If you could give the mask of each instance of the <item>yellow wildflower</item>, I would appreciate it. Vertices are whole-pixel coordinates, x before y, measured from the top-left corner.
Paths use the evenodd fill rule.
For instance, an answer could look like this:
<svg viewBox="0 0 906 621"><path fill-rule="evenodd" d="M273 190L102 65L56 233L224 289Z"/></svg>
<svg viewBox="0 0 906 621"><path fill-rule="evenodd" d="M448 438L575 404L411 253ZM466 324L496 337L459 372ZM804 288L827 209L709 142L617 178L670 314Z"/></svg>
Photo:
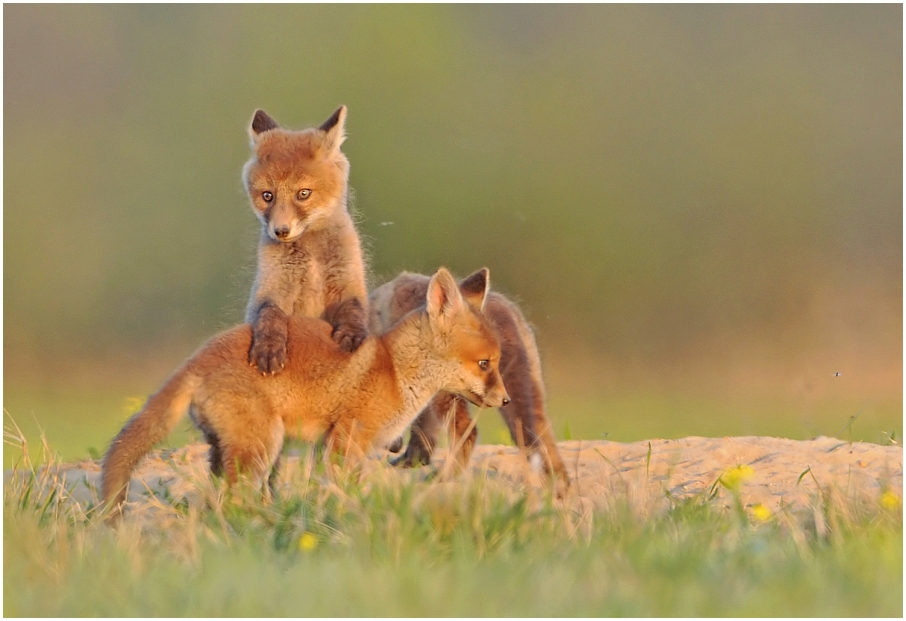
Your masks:
<svg viewBox="0 0 906 621"><path fill-rule="evenodd" d="M766 505L759 503L751 506L751 512L754 518L761 522L766 522L770 520L773 516L772 512Z"/></svg>
<svg viewBox="0 0 906 621"><path fill-rule="evenodd" d="M313 534L308 532L304 532L300 537L298 543L299 549L303 552L309 552L313 550L317 547L318 543L318 538Z"/></svg>
<svg viewBox="0 0 906 621"><path fill-rule="evenodd" d="M721 483L728 489L732 491L736 491L746 481L750 479L754 476L755 472L753 468L747 465L739 465L727 470L720 478Z"/></svg>
<svg viewBox="0 0 906 621"><path fill-rule="evenodd" d="M130 416L138 412L144 404L146 399L144 397L132 396L133 397L128 397L123 401L122 412L125 416Z"/></svg>
<svg viewBox="0 0 906 621"><path fill-rule="evenodd" d="M891 491L888 490L883 492L880 498L880 503L883 508L891 510L898 509L902 503L901 499Z"/></svg>

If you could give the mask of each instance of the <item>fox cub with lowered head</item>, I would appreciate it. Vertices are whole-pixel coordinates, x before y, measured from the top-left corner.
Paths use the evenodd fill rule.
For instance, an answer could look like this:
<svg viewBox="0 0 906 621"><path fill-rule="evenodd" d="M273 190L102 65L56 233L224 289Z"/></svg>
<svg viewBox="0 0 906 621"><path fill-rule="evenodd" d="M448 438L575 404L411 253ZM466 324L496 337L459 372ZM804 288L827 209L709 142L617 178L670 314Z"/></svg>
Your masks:
<svg viewBox="0 0 906 621"><path fill-rule="evenodd" d="M331 337L345 353L355 351L367 334L367 292L360 240L347 208L349 161L339 148L345 139L346 107L342 106L319 127L298 131L283 129L261 109L256 111L249 130L253 155L243 169L243 180L254 212L262 223L256 275L246 313L246 322L252 326L251 344L244 357L262 373L274 375L286 365L289 319L296 316L324 318L332 327Z"/></svg>
<svg viewBox="0 0 906 621"><path fill-rule="evenodd" d="M513 403L499 410L508 427L513 440L525 453L530 462L537 462L550 475L556 477L558 491L565 491L569 485L569 477L558 450L545 409L545 398L540 359L534 335L527 321L517 306L503 295L495 292L483 291L481 310L494 330L501 347L500 371ZM449 429L451 445L460 447L456 457L462 466L468 462L478 435L463 399L448 392L440 392L413 423L409 443L405 452L395 463L404 467L430 463L438 433L448 415L452 416ZM378 335L422 302L430 280L428 276L404 272L393 280L372 290L369 302L369 330ZM486 275L480 270L460 281L461 289L476 291L488 286Z"/></svg>
<svg viewBox="0 0 906 621"><path fill-rule="evenodd" d="M303 317L290 317L286 336L291 353L285 370L274 377L263 377L244 360L253 335L250 325L239 325L214 337L180 367L113 439L103 462L102 493L104 501L114 507L116 517L135 466L156 443L164 439L187 411L210 445L210 466L213 474L222 474L233 484L241 473L260 486L273 473L286 435L311 442L322 437L332 452L356 458L397 438L440 389L455 393L481 407L498 407L510 401L498 369L500 350L494 331L479 310L484 294L461 289L447 270L441 267L429 282L421 305L404 316L385 334L367 337L354 353L341 352L331 340L331 328L325 321Z"/></svg>

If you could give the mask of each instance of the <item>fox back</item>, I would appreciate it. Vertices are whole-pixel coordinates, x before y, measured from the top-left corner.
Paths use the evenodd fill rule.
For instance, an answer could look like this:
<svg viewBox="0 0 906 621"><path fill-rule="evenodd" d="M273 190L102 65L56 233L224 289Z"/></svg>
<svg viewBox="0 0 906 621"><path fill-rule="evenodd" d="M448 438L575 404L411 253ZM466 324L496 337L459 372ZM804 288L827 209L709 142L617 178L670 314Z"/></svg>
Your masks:
<svg viewBox="0 0 906 621"><path fill-rule="evenodd" d="M424 304L403 317L392 330L378 337L368 338L354 354L340 352L331 341L329 324L312 318L294 317L288 323L289 365L277 377L263 377L246 363L242 355L252 340L251 327L241 324L214 337L179 368L112 441L104 461L102 483L104 500L117 507L125 499L125 489L135 467L154 444L164 439L188 411L210 445L211 470L234 483L241 472L260 485L277 462L286 434L311 442L321 435L334 453L360 456L396 437L439 390L451 391L480 406L497 407L509 401L498 367L501 349L486 319L468 303L451 275L441 267L428 285Z"/></svg>

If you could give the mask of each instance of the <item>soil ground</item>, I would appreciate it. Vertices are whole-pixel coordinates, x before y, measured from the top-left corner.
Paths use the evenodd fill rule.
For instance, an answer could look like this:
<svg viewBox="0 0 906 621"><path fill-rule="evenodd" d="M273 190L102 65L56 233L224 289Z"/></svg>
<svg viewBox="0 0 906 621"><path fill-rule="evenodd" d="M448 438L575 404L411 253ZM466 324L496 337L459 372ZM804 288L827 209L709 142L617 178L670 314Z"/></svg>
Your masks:
<svg viewBox="0 0 906 621"><path fill-rule="evenodd" d="M571 486L562 501L580 508L605 508L615 500L628 501L633 508L645 511L667 508L671 503L700 496L729 505L737 494L744 507L762 507L771 512L812 508L815 500L832 493L848 500L876 503L886 493L901 501L903 490L903 447L844 441L826 437L803 441L766 437L686 438L670 440L657 439L630 443L573 440L558 443L571 478ZM153 452L137 469L130 488L130 502L148 502L152 490L159 500L162 493L171 498L194 497L192 480L207 477L206 444L194 444L179 448ZM464 476L481 476L514 488L542 489L544 482L514 446L477 445L468 472L443 479L449 484ZM96 460L58 466L75 501L96 500L101 468ZM439 450L432 466L413 470L395 470L386 463L386 455L377 456L368 463L367 471L382 471L391 477L427 477L433 470L445 472L445 451ZM299 458L291 455L283 462L283 469L300 468Z"/></svg>

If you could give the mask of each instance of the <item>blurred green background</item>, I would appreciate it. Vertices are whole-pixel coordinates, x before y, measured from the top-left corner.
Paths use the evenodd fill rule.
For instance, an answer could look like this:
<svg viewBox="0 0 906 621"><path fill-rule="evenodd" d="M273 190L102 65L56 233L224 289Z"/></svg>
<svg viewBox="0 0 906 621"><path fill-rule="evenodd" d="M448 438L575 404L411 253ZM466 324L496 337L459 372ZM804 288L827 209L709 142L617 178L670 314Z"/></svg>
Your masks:
<svg viewBox="0 0 906 621"><path fill-rule="evenodd" d="M253 275L257 226L241 187L240 170L249 153L246 127L257 106L292 128L321 123L341 102L349 105L347 144L358 223L371 258L372 285L405 270L429 272L442 263L462 275L486 264L496 288L518 299L537 329L549 390L549 410L558 437L628 440L689 435L767 434L803 438L821 434L880 442L902 437L903 50L901 5L577 5L308 5L4 5L4 408L33 440L43 428L52 448L69 458L104 448L130 411L209 335L240 320ZM500 442L503 429L495 412L481 415L481 442Z"/></svg>

